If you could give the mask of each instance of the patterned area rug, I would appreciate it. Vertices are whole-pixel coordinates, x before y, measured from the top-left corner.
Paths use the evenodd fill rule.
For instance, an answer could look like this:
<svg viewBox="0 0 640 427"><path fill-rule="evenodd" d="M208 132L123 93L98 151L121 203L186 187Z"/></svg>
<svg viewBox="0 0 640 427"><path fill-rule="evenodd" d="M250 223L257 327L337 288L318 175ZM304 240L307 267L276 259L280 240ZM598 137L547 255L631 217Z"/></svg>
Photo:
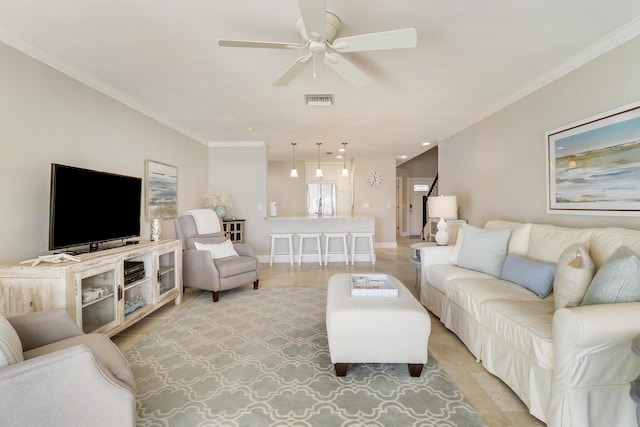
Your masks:
<svg viewBox="0 0 640 427"><path fill-rule="evenodd" d="M410 378L406 364L352 364L346 377L337 378L330 360L325 327L326 288L272 288L253 290L241 288L224 292L217 303L212 303L210 293L204 293L128 351L126 355L132 366L137 383L138 426L390 426L485 426L483 422L434 359L430 358L419 378Z"/></svg>

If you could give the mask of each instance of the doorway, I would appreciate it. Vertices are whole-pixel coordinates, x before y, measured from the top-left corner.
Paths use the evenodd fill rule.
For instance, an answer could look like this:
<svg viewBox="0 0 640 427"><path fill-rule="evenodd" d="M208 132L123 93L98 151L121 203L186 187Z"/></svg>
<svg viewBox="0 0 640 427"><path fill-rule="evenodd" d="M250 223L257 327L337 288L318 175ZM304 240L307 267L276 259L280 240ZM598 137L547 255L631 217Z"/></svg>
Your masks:
<svg viewBox="0 0 640 427"><path fill-rule="evenodd" d="M423 226L423 197L428 195L430 186L434 179L429 177L424 178L408 178L407 185L407 191L409 202L408 222L409 226L408 228L410 236L419 236L422 234Z"/></svg>

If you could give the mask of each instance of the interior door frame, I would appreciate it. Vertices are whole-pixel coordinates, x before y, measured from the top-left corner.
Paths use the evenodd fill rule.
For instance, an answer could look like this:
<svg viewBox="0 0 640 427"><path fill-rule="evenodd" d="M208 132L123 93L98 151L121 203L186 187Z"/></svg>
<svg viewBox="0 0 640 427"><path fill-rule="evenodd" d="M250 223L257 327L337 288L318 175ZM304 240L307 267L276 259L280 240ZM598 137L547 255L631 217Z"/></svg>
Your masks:
<svg viewBox="0 0 640 427"><path fill-rule="evenodd" d="M411 177L407 178L406 189L407 201L407 205L411 204L413 200L413 185L417 183L418 184L426 183L430 189L435 177ZM406 236L411 236L411 210L406 208L405 212ZM422 209L422 203L421 205L413 208L417 209Z"/></svg>

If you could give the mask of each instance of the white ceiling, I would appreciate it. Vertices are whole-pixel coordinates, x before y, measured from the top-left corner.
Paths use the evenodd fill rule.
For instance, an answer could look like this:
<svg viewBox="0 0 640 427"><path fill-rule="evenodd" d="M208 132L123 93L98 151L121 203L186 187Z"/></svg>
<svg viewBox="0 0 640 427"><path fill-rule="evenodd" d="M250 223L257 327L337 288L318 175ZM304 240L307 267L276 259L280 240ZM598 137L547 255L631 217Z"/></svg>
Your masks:
<svg viewBox="0 0 640 427"><path fill-rule="evenodd" d="M294 24L299 14L297 0L0 0L0 39L206 144L213 142L240 143L263 141L267 144L269 160L291 160L291 142L298 142L296 156L300 160L316 160L316 142L322 142L322 152L331 151L335 154L343 141L348 142L347 158L367 154L414 157L427 149L422 142L441 140L640 32L640 0L402 0L326 0L327 9L340 17L343 27L338 37L413 27L418 31L417 48L342 54L372 77L373 83L356 89L318 60L314 79L312 63L285 88L271 85L302 53L292 50L218 47L218 38L300 43ZM336 96L332 107L311 107L304 105L304 94L328 93Z"/></svg>

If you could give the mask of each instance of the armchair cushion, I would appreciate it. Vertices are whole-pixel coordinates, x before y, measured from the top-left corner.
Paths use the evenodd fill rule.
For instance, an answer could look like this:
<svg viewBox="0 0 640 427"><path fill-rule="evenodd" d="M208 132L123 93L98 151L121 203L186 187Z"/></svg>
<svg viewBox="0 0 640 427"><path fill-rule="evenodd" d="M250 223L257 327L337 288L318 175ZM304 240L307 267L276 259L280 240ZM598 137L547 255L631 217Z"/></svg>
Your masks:
<svg viewBox="0 0 640 427"><path fill-rule="evenodd" d="M215 259L214 263L219 272L220 277L228 277L247 272L258 270L258 262L256 258L245 256L236 256L234 257L230 257Z"/></svg>
<svg viewBox="0 0 640 427"><path fill-rule="evenodd" d="M228 238L225 242L218 244L208 244L196 242L194 244L197 250L206 250L210 252L213 259L217 259L235 256L239 256L232 243Z"/></svg>
<svg viewBox="0 0 640 427"><path fill-rule="evenodd" d="M22 345L19 337L12 325L4 317L0 316L0 366L6 366L23 361Z"/></svg>

